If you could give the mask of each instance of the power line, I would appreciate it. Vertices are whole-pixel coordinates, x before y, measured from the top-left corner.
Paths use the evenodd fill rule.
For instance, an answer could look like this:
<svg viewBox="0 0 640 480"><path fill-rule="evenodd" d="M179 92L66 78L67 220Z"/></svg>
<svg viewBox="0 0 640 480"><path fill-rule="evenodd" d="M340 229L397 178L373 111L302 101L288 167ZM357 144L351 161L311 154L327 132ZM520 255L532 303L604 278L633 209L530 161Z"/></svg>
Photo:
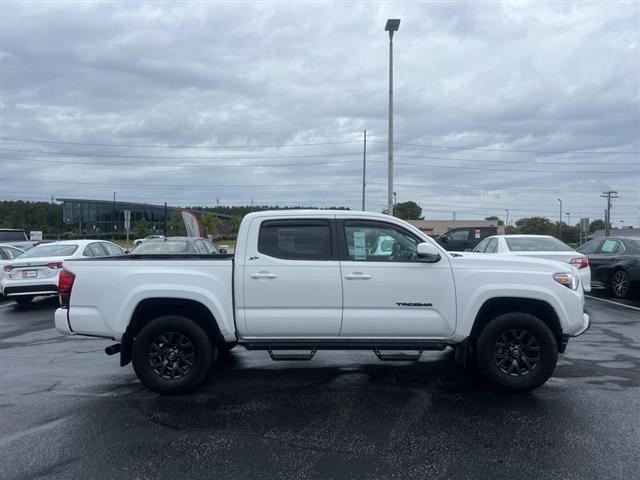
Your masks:
<svg viewBox="0 0 640 480"><path fill-rule="evenodd" d="M413 146L417 147L432 148L459 150L470 150L489 151L515 153L555 154L599 154L603 155L618 154L640 154L640 151L586 151L580 150L558 151L521 150L509 149L484 148L476 147L458 147L437 145L423 144L408 143L394 142L394 145ZM371 143L378 143L385 144L386 142L370 140Z"/></svg>
<svg viewBox="0 0 640 480"><path fill-rule="evenodd" d="M113 147L142 148L160 148L183 149L229 149L274 148L295 147L318 146L335 145L344 144L361 143L361 140L330 142L291 144L252 145L215 145L211 146L205 145L154 145L124 144L102 143L75 142L51 140L44 140L7 137L0 137L0 140L35 143L71 145L90 146Z"/></svg>

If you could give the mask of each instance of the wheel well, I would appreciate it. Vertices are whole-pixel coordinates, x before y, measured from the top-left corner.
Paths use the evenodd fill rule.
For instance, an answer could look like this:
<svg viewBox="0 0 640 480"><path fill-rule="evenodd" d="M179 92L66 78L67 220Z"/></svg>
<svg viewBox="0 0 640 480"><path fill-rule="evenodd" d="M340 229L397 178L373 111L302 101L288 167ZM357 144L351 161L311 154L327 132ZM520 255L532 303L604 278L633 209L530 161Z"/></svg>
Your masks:
<svg viewBox="0 0 640 480"><path fill-rule="evenodd" d="M192 320L205 330L212 344L221 345L225 343L216 321L210 310L203 304L194 300L173 298L150 298L142 301L136 306L128 326L122 338L122 343L120 363L123 367L131 361L133 342L138 332L149 322L155 318L166 315L178 315L186 317Z"/></svg>
<svg viewBox="0 0 640 480"><path fill-rule="evenodd" d="M512 297L500 297L487 300L480 309L476 317L470 336L470 345L473 346L476 340L483 329L489 322L501 314L515 312L527 313L535 316L544 322L552 332L557 341L559 350L562 351L563 347L562 331L558 317L555 311L551 305L543 300Z"/></svg>

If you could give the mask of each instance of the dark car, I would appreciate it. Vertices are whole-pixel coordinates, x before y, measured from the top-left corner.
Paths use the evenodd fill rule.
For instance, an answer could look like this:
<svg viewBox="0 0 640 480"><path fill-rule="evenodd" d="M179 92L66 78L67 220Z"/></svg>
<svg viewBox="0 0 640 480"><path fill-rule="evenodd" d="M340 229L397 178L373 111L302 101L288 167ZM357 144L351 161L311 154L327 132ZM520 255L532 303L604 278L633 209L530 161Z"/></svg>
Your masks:
<svg viewBox="0 0 640 480"><path fill-rule="evenodd" d="M448 231L436 239L437 242L448 251L461 251L470 250L477 246L481 241L490 236L496 235L498 231L497 227L461 227L459 228L455 228Z"/></svg>
<svg viewBox="0 0 640 480"><path fill-rule="evenodd" d="M208 240L203 238L187 237L165 237L147 240L135 248L131 253L137 255L141 254L154 255L168 255L187 254L200 255L224 253L227 251L219 250Z"/></svg>
<svg viewBox="0 0 640 480"><path fill-rule="evenodd" d="M592 286L606 286L616 298L624 298L628 296L632 289L640 284L640 238L630 237L605 237L591 240L579 247L576 251L587 255L591 270Z"/></svg>

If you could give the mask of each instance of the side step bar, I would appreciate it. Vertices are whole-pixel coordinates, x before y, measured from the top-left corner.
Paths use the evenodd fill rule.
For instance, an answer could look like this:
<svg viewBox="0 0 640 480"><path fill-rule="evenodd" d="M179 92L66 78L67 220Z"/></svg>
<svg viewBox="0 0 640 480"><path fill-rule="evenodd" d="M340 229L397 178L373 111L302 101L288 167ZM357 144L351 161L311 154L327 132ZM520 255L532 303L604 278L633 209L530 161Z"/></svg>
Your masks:
<svg viewBox="0 0 640 480"><path fill-rule="evenodd" d="M415 354L393 353L384 353L376 348L372 350L381 361L418 361L421 357L424 349L419 349Z"/></svg>
<svg viewBox="0 0 640 480"><path fill-rule="evenodd" d="M310 361L314 356L318 349L312 349L307 353L278 353L274 352L272 348L268 348L268 352L270 356L273 361Z"/></svg>

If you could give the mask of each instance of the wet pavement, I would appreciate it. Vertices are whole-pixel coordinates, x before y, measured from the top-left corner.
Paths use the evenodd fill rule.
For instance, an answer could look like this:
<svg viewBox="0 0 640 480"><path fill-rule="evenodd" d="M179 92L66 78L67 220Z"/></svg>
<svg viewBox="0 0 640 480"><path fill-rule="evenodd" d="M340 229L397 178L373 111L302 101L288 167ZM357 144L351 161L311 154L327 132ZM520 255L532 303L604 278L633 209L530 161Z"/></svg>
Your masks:
<svg viewBox="0 0 640 480"><path fill-rule="evenodd" d="M55 300L44 300L23 308L0 301L0 477L4 479L59 478L292 478L441 478L446 479L511 478L637 478L640 464L640 311L589 298L586 302L594 323L588 333L570 342L551 381L530 394L505 394L488 389L452 365L450 352L427 353L420 362L380 362L372 352L319 352L311 362L272 362L265 352L249 352L236 347L199 393L181 397L163 397L149 392L139 385L130 366L119 368L117 357L107 357L102 351L109 341L62 337L52 328Z"/></svg>

